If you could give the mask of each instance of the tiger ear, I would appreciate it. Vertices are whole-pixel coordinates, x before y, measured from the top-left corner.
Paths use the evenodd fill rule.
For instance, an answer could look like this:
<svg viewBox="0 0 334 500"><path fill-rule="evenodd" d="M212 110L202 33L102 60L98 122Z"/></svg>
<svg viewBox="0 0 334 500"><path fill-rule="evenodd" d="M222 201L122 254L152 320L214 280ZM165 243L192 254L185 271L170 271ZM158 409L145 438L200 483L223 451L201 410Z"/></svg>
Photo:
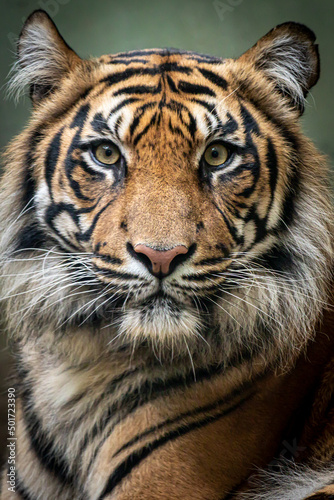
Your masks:
<svg viewBox="0 0 334 500"><path fill-rule="evenodd" d="M256 44L239 58L240 61L249 61L258 69L262 71L267 78L275 82L277 89L289 100L291 105L302 113L304 109L305 102L309 89L317 83L320 71L320 63L318 49L318 45L314 43L316 39L315 34L308 28L304 25L292 22L287 22L276 27L259 40Z"/></svg>
<svg viewBox="0 0 334 500"><path fill-rule="evenodd" d="M27 19L19 36L17 53L18 55L18 60L14 68L14 74L9 83L9 93L14 95L18 98L25 90L28 85L30 89L30 96L35 104L39 102L57 87L63 77L81 61L79 57L66 43L58 31L54 23L45 11L41 10L36 10Z"/></svg>

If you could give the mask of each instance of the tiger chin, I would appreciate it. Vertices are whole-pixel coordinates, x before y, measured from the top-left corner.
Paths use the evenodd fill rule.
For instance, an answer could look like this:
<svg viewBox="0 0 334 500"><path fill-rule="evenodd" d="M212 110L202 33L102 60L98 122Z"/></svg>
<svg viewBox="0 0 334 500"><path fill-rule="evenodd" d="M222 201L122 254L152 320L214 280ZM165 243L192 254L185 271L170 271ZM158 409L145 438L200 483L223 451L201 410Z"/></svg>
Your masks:
<svg viewBox="0 0 334 500"><path fill-rule="evenodd" d="M84 60L66 44L46 12L36 10L26 21L18 42L18 56L9 83L9 93L16 98L29 91L33 112L26 129L11 142L4 153L0 203L1 311L15 359L13 390L16 403L16 462L3 470L1 499L58 500L198 500L249 499L296 500L333 498L334 492L334 366L333 311L334 217L327 160L304 135L299 124L309 90L318 82L319 56L314 33L305 26L292 22L277 26L237 59L227 59L174 49L137 50Z"/></svg>

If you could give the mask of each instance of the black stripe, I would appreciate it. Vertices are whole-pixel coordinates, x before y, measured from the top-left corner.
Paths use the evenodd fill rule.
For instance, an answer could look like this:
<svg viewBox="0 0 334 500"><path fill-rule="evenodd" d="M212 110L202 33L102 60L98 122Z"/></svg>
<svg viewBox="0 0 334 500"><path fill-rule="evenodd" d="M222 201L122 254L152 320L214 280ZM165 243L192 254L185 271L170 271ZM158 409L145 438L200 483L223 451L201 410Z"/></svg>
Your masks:
<svg viewBox="0 0 334 500"><path fill-rule="evenodd" d="M54 223L54 221L58 215L62 212L67 212L78 227L79 227L79 217L78 212L72 205L63 203L53 204L48 207L46 211L45 218L45 223L51 227L53 231L58 237L60 239L67 245L74 250L80 251L80 248L76 246L64 236L59 232Z"/></svg>
<svg viewBox="0 0 334 500"><path fill-rule="evenodd" d="M123 117L121 114L117 119L115 124L114 127L114 132L117 138L120 140L119 131L119 127L120 129L122 122L123 124Z"/></svg>
<svg viewBox="0 0 334 500"><path fill-rule="evenodd" d="M167 108L177 113L178 117L182 124L186 127L190 134L193 140L195 138L195 134L197 130L197 126L195 117L193 115L188 108L183 104L176 101L172 99L167 103L165 104L166 108ZM188 122L184 119L182 115L183 110L186 114L188 118L189 122Z"/></svg>
<svg viewBox="0 0 334 500"><path fill-rule="evenodd" d="M144 114L147 109L152 109L150 108L156 107L157 104L154 102L148 102L138 108L137 108L135 113L134 118L130 126L130 135L132 136L134 133L140 122L140 120Z"/></svg>
<svg viewBox="0 0 334 500"><path fill-rule="evenodd" d="M173 54L187 56L191 60L195 60L207 64L213 63L216 64L222 64L223 60L217 57L199 53L190 51L177 49L173 48L164 48L162 49L136 50L125 52L121 52L111 57L115 60L119 58L126 59L130 59L136 57L144 57L157 54L162 57L167 57Z"/></svg>
<svg viewBox="0 0 334 500"><path fill-rule="evenodd" d="M42 466L57 477L61 483L74 484L74 477L70 472L69 465L62 455L56 450L53 439L43 430L42 422L40 420L34 410L34 401L31 390L30 388L26 388L22 393L22 405L25 425L30 441L32 447Z"/></svg>
<svg viewBox="0 0 334 500"><path fill-rule="evenodd" d="M195 98L191 101L198 104L205 108L210 114L214 114L215 118L217 118L216 107L216 105L200 99Z"/></svg>
<svg viewBox="0 0 334 500"><path fill-rule="evenodd" d="M269 180L269 184L271 192L272 197L270 206L268 211L268 213L272 205L276 188L278 176L278 168L276 151L271 139L268 136L267 141L267 148L266 161L268 168L270 177Z"/></svg>
<svg viewBox="0 0 334 500"><path fill-rule="evenodd" d="M173 126L170 116L169 118L168 127L171 132L174 133L175 133L181 137L185 140L186 138L182 130L179 126Z"/></svg>
<svg viewBox="0 0 334 500"><path fill-rule="evenodd" d="M167 419L159 424L150 428L143 432L137 435L126 443L113 454L113 458L124 450L130 447L138 442L143 438L157 431L175 423L179 422L183 419L191 417L195 417L202 413L206 412L210 412L214 410L218 410L222 405L226 405L230 403L243 393L244 393L253 386L255 380L252 380L235 389L229 394L223 398L217 400L212 403L206 405L195 409L178 414L176 417ZM254 396L254 390L252 394Z"/></svg>
<svg viewBox="0 0 334 500"><path fill-rule="evenodd" d="M297 256L282 246L276 246L263 255L259 259L259 264L267 269L271 270L275 272L281 272L288 273L291 277L295 276L293 272L296 268L298 261Z"/></svg>
<svg viewBox="0 0 334 500"><path fill-rule="evenodd" d="M99 211L94 217L92 222L89 228L83 233L78 233L76 236L78 241L82 242L83 241L87 241L91 238L92 233L95 228L98 221L103 212L114 202L115 198L115 197L112 199L101 209Z"/></svg>
<svg viewBox="0 0 334 500"><path fill-rule="evenodd" d="M71 165L72 159L68 157L66 162L67 166L68 166L70 171L67 171L69 184L75 195L78 199L85 201L94 201L94 198L91 198L83 194L81 188L80 183L74 179L72 175L73 165ZM96 175L94 172L94 176L96 179L99 177L101 181L101 175ZM81 161L79 165L77 166L82 166ZM96 173L99 174L99 172Z"/></svg>
<svg viewBox="0 0 334 500"><path fill-rule="evenodd" d="M108 133L112 132L111 131L107 123L107 121L103 116L101 112L99 112L94 115L93 119L90 123L91 127L95 130L94 131L100 134L104 133L104 132Z"/></svg>
<svg viewBox="0 0 334 500"><path fill-rule="evenodd" d="M209 103L200 99L192 99L192 102L194 102L205 108L210 114L214 116L215 120L217 121L217 125L218 131L222 130L223 128L223 124L218 114L216 109L216 105L212 103Z"/></svg>
<svg viewBox="0 0 334 500"><path fill-rule="evenodd" d="M206 86L191 83L186 81L180 80L178 84L178 89L183 92L196 95L200 94L204 94L206 95L215 97L216 95L214 91L210 88Z"/></svg>
<svg viewBox="0 0 334 500"><path fill-rule="evenodd" d="M90 110L90 104L86 103L88 104L83 104L79 109L75 115L70 125L70 128L73 128L78 127L81 131L87 118L88 114Z"/></svg>
<svg viewBox="0 0 334 500"><path fill-rule="evenodd" d="M93 268L98 272L106 276L113 278L117 278L131 280L135 279L138 280L144 280L138 275L132 274L124 272L120 272L107 268L101 267L94 263Z"/></svg>
<svg viewBox="0 0 334 500"><path fill-rule="evenodd" d="M240 244L242 240L242 238L238 236L236 229L236 228L231 225L223 211L220 208L214 201L213 204L218 211L221 215L222 216L224 221L231 236L236 243Z"/></svg>
<svg viewBox="0 0 334 500"><path fill-rule="evenodd" d="M244 219L245 223L249 222L250 220L254 221L256 231L255 240L251 246L251 247L247 249L249 250L254 247L253 246L266 237L268 233L266 229L266 217L262 218L260 218L257 212L257 208L256 204L253 204L250 208L248 213L246 217Z"/></svg>
<svg viewBox="0 0 334 500"><path fill-rule="evenodd" d="M44 133L41 131L41 127L38 127L31 135L28 141L29 146L30 146L26 156L26 169L25 174L22 185L22 189L24 193L22 200L22 209L26 207L29 202L32 203L32 199L35 193L36 189L36 183L32 173L32 171L34 160L34 156L36 149L38 145L44 137Z"/></svg>
<svg viewBox="0 0 334 500"><path fill-rule="evenodd" d="M244 82L238 81L239 87L235 94L239 97L240 100L251 103L268 121L275 125L278 130L284 139L295 152L298 148L298 140L295 134L290 130L288 126L270 113L267 108L264 107L260 99L258 100L253 97L249 97L249 90ZM246 96L240 95L238 90L246 92Z"/></svg>
<svg viewBox="0 0 334 500"><path fill-rule="evenodd" d="M86 121L90 108L90 104L83 104L79 109L74 117L70 126L70 128L77 128L76 134L74 136L68 149L65 161L65 170L67 178L71 188L75 194L77 198L86 201L93 201L92 199L84 195L81 191L80 185L77 181L73 179L72 175L73 169L81 162L71 158L72 154L79 144L82 129ZM104 119L103 118L104 126L108 129ZM95 120L97 115L94 116L93 125ZM51 184L51 174L49 181Z"/></svg>
<svg viewBox="0 0 334 500"><path fill-rule="evenodd" d="M140 406L150 400L153 400L160 396L162 393L167 394L171 390L175 389L183 385L187 385L193 382L193 374L191 374L187 377L181 376L172 378L166 381L155 381L151 382L147 381L139 387L137 387L124 395L121 400L116 402L116 404L107 409L96 428L103 428L108 422L113 414L119 409L118 411L127 410L129 415L136 407ZM107 388L98 399L94 401L94 406L98 406L115 391L115 384L121 382L129 375L138 373L138 369L134 369L126 372L117 379L111 381ZM211 366L211 372L208 368L204 374L200 370L196 375L197 381L215 374ZM80 423L85 415L81 415L75 422L76 427Z"/></svg>
<svg viewBox="0 0 334 500"><path fill-rule="evenodd" d="M220 500L234 500L235 498L235 490L233 490L228 493L228 494L223 496Z"/></svg>
<svg viewBox="0 0 334 500"><path fill-rule="evenodd" d="M202 266L213 265L226 261L226 257L216 257L214 258L207 258L195 263L194 265L197 266Z"/></svg>
<svg viewBox="0 0 334 500"><path fill-rule="evenodd" d="M102 493L98 498L98 500L102 500L113 491L116 486L137 466L154 451L169 442L177 439L191 432L202 428L226 416L242 406L250 397L250 394L227 409L225 409L210 417L206 417L200 420L187 425L180 425L177 429L170 432L139 450L131 454L126 460L122 462L110 476Z"/></svg>
<svg viewBox="0 0 334 500"><path fill-rule="evenodd" d="M133 145L136 146L140 140L148 131L153 125L155 122L157 115L157 113L154 113L149 123L145 126L143 130L137 134L133 140Z"/></svg>
<svg viewBox="0 0 334 500"><path fill-rule="evenodd" d="M216 292L217 290L221 290L220 284L224 283L224 287L226 282L225 279L223 282L223 280L221 281L209 286L204 286L200 288L201 292ZM183 291L189 291L194 292L194 288L190 286L188 286L173 284L173 288L177 288ZM191 295L187 295L190 297L191 299ZM196 301L194 301L194 304L196 304Z"/></svg>
<svg viewBox="0 0 334 500"><path fill-rule="evenodd" d="M165 73L166 72L175 72L190 75L188 74L192 73L192 69L188 67L179 65L177 62L172 62L168 61L159 65L160 71L161 72Z"/></svg>
<svg viewBox="0 0 334 500"><path fill-rule="evenodd" d="M216 271L212 272L213 271L205 273L197 274L184 275L183 274L182 279L189 281L196 281L196 282L200 281L204 281L208 279L212 280L213 279L217 280L219 278L216 273Z"/></svg>
<svg viewBox="0 0 334 500"><path fill-rule="evenodd" d="M169 122L168 125L169 129L172 133L177 135L179 136L188 144L189 148L192 148L193 144L192 143L185 135L182 129L178 126L173 126L172 121L171 123L171 118L169 118Z"/></svg>
<svg viewBox="0 0 334 500"><path fill-rule="evenodd" d="M93 257L99 258L99 259L111 264L122 264L123 261L121 259L104 254L96 253L94 253Z"/></svg>
<svg viewBox="0 0 334 500"><path fill-rule="evenodd" d="M48 122L51 123L56 120L60 117L64 116L70 112L77 105L83 100L87 97L88 97L91 92L95 90L95 86L89 86L71 102L70 102L66 108L61 108L60 106L59 110L54 112L55 113L50 112L50 114L48 117Z"/></svg>
<svg viewBox="0 0 334 500"><path fill-rule="evenodd" d="M207 128L210 130L213 128L213 121L211 119L210 115L207 113L205 113L204 116L206 123Z"/></svg>
<svg viewBox="0 0 334 500"><path fill-rule="evenodd" d="M181 118L181 111L186 111L184 112L189 113L189 110L187 106L186 107L183 103L173 100L175 99L170 99L169 101L165 103L165 106L166 108L178 113Z"/></svg>
<svg viewBox="0 0 334 500"><path fill-rule="evenodd" d="M280 85L276 83L274 86L275 91L277 92L284 98L288 101L288 105L293 108L297 109L300 113L300 115L302 115L305 109L304 100L302 101L294 99L288 89L285 89ZM262 64L257 64L255 63L256 68L261 70L259 71L263 71L263 67ZM304 86L303 91L304 97L306 97L308 93L308 92Z"/></svg>
<svg viewBox="0 0 334 500"><path fill-rule="evenodd" d="M223 90L226 90L228 86L226 80L214 72L211 71L203 68L198 68L198 69L204 77L219 87Z"/></svg>
<svg viewBox="0 0 334 500"><path fill-rule="evenodd" d="M143 75L149 75L153 76L159 74L160 72L158 68L145 68L140 67L136 68L131 68L124 71L113 73L102 79L101 82L106 82L110 86L111 86L129 79L134 76Z"/></svg>
<svg viewBox="0 0 334 500"><path fill-rule="evenodd" d="M45 177L48 187L51 199L53 199L52 188L52 181L53 177L57 164L60 152L61 140L62 135L64 128L64 126L53 138L48 148L45 161Z"/></svg>
<svg viewBox="0 0 334 500"><path fill-rule="evenodd" d="M240 108L241 116L246 133L253 133L260 136L260 132L258 124L255 119L247 108L242 104L240 104Z"/></svg>
<svg viewBox="0 0 334 500"><path fill-rule="evenodd" d="M166 62L159 65L152 67L142 67L126 69L125 71L113 73L102 79L100 82L105 82L109 85L114 85L118 83L122 82L135 76L143 76L147 75L151 76L160 75L166 72L176 72L184 74L188 74L193 71L188 67L180 66L175 62Z"/></svg>
<svg viewBox="0 0 334 500"><path fill-rule="evenodd" d="M36 190L36 182L33 176L31 163L26 162L26 169L23 177L21 186L22 196L21 210L23 211L28 206L34 206L33 198L35 194ZM30 157L31 152L30 150L29 155ZM42 139L42 134L41 137Z"/></svg>
<svg viewBox="0 0 334 500"><path fill-rule="evenodd" d="M189 58L196 61L207 64L222 64L223 60L220 58L213 56L211 56L194 52L186 52L185 54L190 56Z"/></svg>
<svg viewBox="0 0 334 500"><path fill-rule="evenodd" d="M23 228L19 233L17 237L17 241L15 247L15 251L22 251L26 249L36 248L35 249L43 248L46 242L46 239L44 234L39 226L37 221L33 221L33 222L23 227Z"/></svg>
<svg viewBox="0 0 334 500"><path fill-rule="evenodd" d="M228 119L225 123L220 126L222 130L220 132L224 133L223 134L223 136L232 134L233 133L237 131L239 127L238 123L232 116L229 112L226 115Z"/></svg>
<svg viewBox="0 0 334 500"><path fill-rule="evenodd" d="M137 58L133 57L135 58L130 59L132 58L127 59L125 58L121 59L120 57L119 59L117 58L111 60L106 64L116 64L114 65L120 64L129 65L135 63L147 64L151 61L144 59Z"/></svg>
<svg viewBox="0 0 334 500"><path fill-rule="evenodd" d="M162 91L161 90L161 83L159 82L158 86L154 86L138 85L125 87L120 89L114 93L114 96L125 94L153 94L151 95L157 94Z"/></svg>
<svg viewBox="0 0 334 500"><path fill-rule="evenodd" d="M86 201L94 201L94 199L87 196L82 193L80 183L73 178L73 171L76 166L83 166L84 162L73 159L72 156L73 151L77 148L79 142L80 136L80 130L75 135L70 146L66 156L65 163L65 172L70 186L76 197L81 200ZM98 179L98 175L93 175Z"/></svg>
<svg viewBox="0 0 334 500"><path fill-rule="evenodd" d="M80 166L90 177L92 181L103 181L105 178L105 173L98 171L93 168L84 160L79 160L81 161L77 161L77 166Z"/></svg>
<svg viewBox="0 0 334 500"><path fill-rule="evenodd" d="M150 49L148 50L135 50L127 52L121 52L112 57L116 58L114 59L121 58L129 58L129 59L134 57L141 56L145 57L146 56L156 54L161 54L163 51L163 49Z"/></svg>
<svg viewBox="0 0 334 500"><path fill-rule="evenodd" d="M140 101L139 100L139 98L131 97L129 98L127 98L122 101L110 111L109 116L110 117L121 109L129 104Z"/></svg>
<svg viewBox="0 0 334 500"><path fill-rule="evenodd" d="M252 194L255 188L255 182L257 181L259 168L258 169L258 164L255 160L254 162L243 163L237 166L232 170L228 172L224 173L224 168L221 169L221 174L217 177L219 181L225 182L228 180L234 179L247 170L251 173L254 178L254 181L252 185L238 192L238 196L241 196L247 198ZM228 203L224 198L224 202L227 206L229 202ZM229 206L232 208L232 205ZM239 186L242 187L242 185Z"/></svg>
<svg viewBox="0 0 334 500"><path fill-rule="evenodd" d="M189 124L190 125L185 124L187 127L192 138L193 139L195 138L195 134L197 130L197 123L195 118L191 112L189 111L188 110Z"/></svg>
<svg viewBox="0 0 334 500"><path fill-rule="evenodd" d="M167 75L167 82L169 86L171 91L174 92L178 92L178 90L176 86L174 81L173 80L170 75Z"/></svg>
<svg viewBox="0 0 334 500"><path fill-rule="evenodd" d="M221 198L224 204L224 207L230 215L232 214L233 216L238 218L244 220L244 218L240 216L240 215L235 205L234 206L234 201L228 200L226 196L222 196ZM229 180L234 178L234 174L235 170L234 170L229 174L222 174L218 177L219 181ZM244 170L242 167L240 170L242 173ZM248 167L247 163L246 165L246 169Z"/></svg>

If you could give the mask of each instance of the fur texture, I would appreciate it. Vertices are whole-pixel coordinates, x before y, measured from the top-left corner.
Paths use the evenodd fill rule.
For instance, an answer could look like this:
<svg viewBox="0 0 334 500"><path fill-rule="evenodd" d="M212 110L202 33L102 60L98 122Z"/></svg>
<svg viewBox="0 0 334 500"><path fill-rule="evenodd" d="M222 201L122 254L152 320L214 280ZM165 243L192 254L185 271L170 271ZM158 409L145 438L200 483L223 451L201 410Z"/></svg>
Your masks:
<svg viewBox="0 0 334 500"><path fill-rule="evenodd" d="M126 499L222 499L248 490L249 498L263 498L246 481L257 468L265 468L275 456L292 419L303 430L309 423L298 414L307 400L323 409L314 420L327 423L327 432L331 435L331 381L326 382L326 391L318 387L331 356L331 297L334 254L332 208L327 161L304 136L298 124L308 90L317 82L319 66L314 34L303 26L289 22L274 29L237 60L224 60L190 52L156 49L118 54L84 62L68 47L47 15L39 10L28 19L19 39L18 62L9 91L18 96L29 85L34 107L30 124L9 146L4 156L5 171L1 183L0 210L0 236L2 310L17 359L18 423L17 493L8 492L5 480L1 498ZM268 498L279 499L299 489L296 500L327 485L330 438L322 444L313 437L298 473L280 472ZM181 246L187 250L172 261L168 273L157 275L149 258L135 250L140 244L159 254ZM315 459L324 461L324 470L313 474ZM227 153L223 163L214 164L221 147ZM102 145L109 155L103 163L97 153ZM115 163L107 163L112 151L117 153Z"/></svg>
<svg viewBox="0 0 334 500"><path fill-rule="evenodd" d="M256 493L252 492L246 493L240 496L240 499L265 500L287 500L303 500L310 497L311 500L312 495L323 489L323 486L333 482L334 474L333 466L325 468L321 464L319 468L299 467L286 465L281 467L280 473L263 473L262 478L256 481ZM330 498L325 495L323 499Z"/></svg>

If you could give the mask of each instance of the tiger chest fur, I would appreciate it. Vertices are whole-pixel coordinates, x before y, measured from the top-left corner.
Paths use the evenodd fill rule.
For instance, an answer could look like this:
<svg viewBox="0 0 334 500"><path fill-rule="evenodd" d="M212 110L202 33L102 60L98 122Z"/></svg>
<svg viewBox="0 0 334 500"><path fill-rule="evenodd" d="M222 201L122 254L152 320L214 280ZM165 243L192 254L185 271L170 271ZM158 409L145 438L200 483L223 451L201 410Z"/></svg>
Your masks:
<svg viewBox="0 0 334 500"><path fill-rule="evenodd" d="M1 499L153 500L158 499L221 500L230 498L277 499L333 498L334 471L331 464L334 453L332 303L333 219L326 160L302 133L298 122L308 91L318 80L319 60L314 34L304 26L290 22L273 29L238 59L223 59L175 49L140 50L84 60L68 47L45 12L37 11L28 18L18 43L18 66L9 87L17 96L28 85L34 109L28 126L5 151L0 203L2 311L16 358L17 418L17 459L14 488L8 487L8 471L4 470Z"/></svg>

